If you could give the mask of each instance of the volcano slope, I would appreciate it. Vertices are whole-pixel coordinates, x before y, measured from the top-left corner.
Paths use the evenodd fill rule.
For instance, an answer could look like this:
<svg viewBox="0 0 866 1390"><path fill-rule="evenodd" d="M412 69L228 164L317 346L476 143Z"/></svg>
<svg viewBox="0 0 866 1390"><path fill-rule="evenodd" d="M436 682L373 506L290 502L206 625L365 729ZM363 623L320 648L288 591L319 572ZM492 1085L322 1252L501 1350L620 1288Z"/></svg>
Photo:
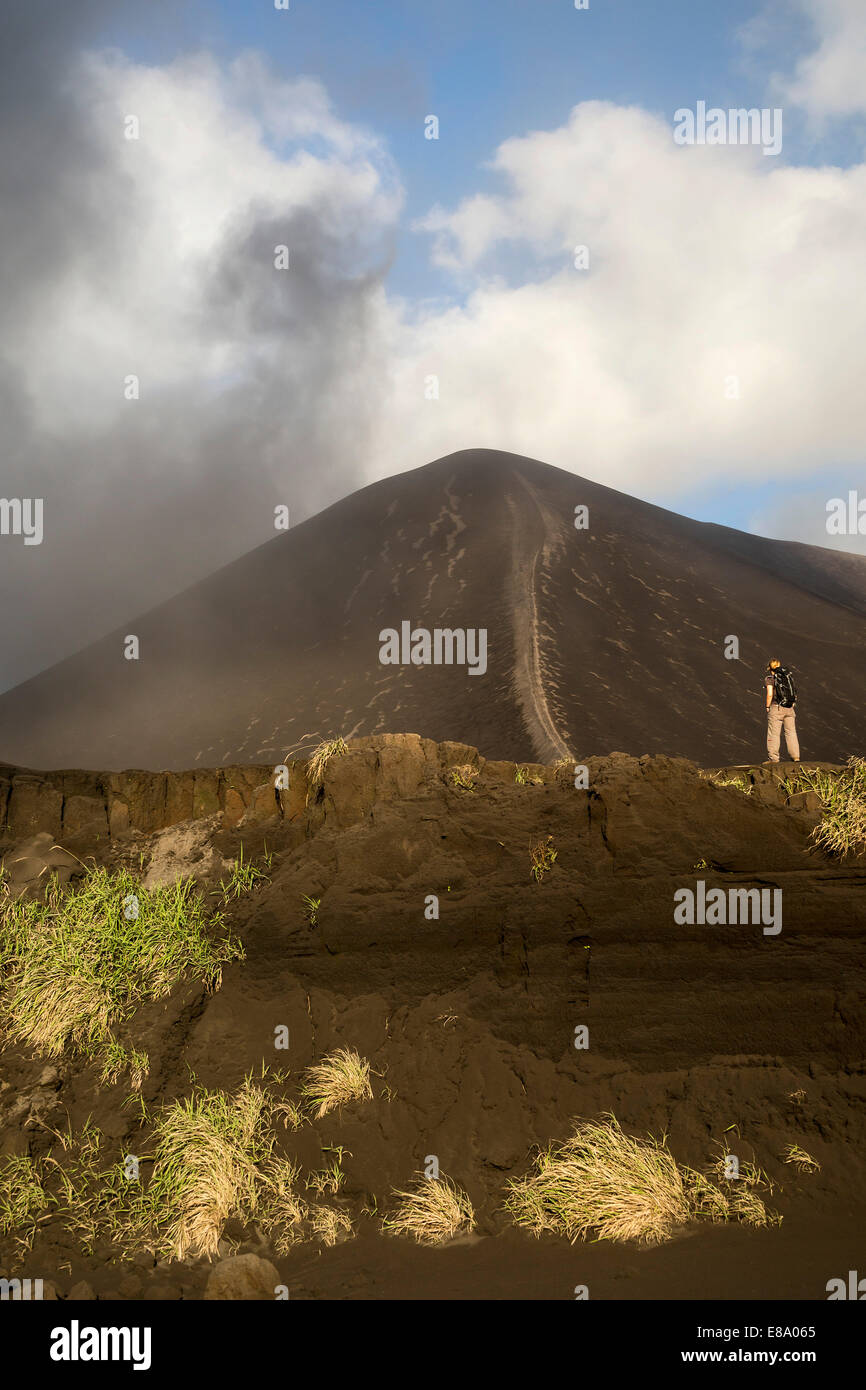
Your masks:
<svg viewBox="0 0 866 1390"><path fill-rule="evenodd" d="M139 1094L126 1074L101 1084L99 1067L66 1050L53 1059L8 1036L11 966L3 1006L7 1033L0 1059L0 1191L4 1164L68 1164L88 1121L102 1136L105 1171L117 1175L129 1154L141 1155L145 1186L160 1113L201 1086L233 1096L250 1075L283 1107L275 1132L299 1198L335 1215L291 1227L291 1204L270 1225L240 1200L219 1219L217 1250L173 1260L163 1247L130 1244L120 1225L71 1226L60 1199L0 1238L0 1267L7 1277L43 1277L64 1298L199 1298L236 1253L267 1259L265 1278L297 1298L573 1298L579 1285L594 1299L825 1299L828 1281L859 1267L866 1153L862 915L866 854L830 857L811 838L823 815L818 795L785 778L791 767L701 771L685 760L619 754L587 760L588 787L574 786L573 768L486 761L471 746L384 734L354 741L310 781L304 764L293 764L282 820L276 817L268 782L249 792L241 820L211 804L190 820L141 773L125 821L110 807L111 834L79 829L72 858L41 828L42 805L55 815L47 780L29 773L30 819L2 847L10 894L38 884L40 855L74 885L89 854L116 873L123 864L146 883L193 873L204 897L241 857L264 875L222 906L246 957L227 961L212 993L192 978L134 1012L120 1032L150 1058ZM504 1209L509 1181L530 1173L536 1147L566 1140L576 1121L598 1121L609 1112L630 1136L664 1135L676 1161L703 1171L722 1154L762 1168L761 1198L782 1224L687 1220L662 1243L570 1241L553 1229L535 1237ZM399 1197L434 1161L474 1206L475 1228L432 1248L388 1231ZM781 930L772 935L759 924L680 925L674 919L675 893L699 884L781 891ZM370 1095L319 1115L304 1100L306 1070L342 1048L371 1063ZM794 1145L814 1162L806 1171L783 1160ZM533 876L530 856L547 849L547 868ZM134 829L146 801L149 830Z"/></svg>
<svg viewBox="0 0 866 1390"><path fill-rule="evenodd" d="M489 450L467 450L364 488L49 670L0 696L0 758L34 767L171 768L274 761L339 733L353 737L421 729L437 740L460 739L490 757L542 760L609 751L683 755L706 765L763 757L763 671L773 654L797 669L804 756L839 762L866 745L866 718L860 697L866 678L866 558L765 539L684 518L531 459ZM471 676L465 665L382 665L380 634L407 621L413 630L484 629L489 643L486 671ZM125 660L128 635L139 638L140 660ZM725 659L726 642L739 640L739 659Z"/></svg>

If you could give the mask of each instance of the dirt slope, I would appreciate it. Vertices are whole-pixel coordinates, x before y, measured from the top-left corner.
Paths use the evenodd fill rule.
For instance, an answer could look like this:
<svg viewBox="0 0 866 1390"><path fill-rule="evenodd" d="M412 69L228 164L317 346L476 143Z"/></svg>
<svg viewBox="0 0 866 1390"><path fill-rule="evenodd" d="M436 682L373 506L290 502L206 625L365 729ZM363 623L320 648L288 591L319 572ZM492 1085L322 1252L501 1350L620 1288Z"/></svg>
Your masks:
<svg viewBox="0 0 866 1390"><path fill-rule="evenodd" d="M213 819L147 834L128 830L92 849L107 861L150 862L208 877L238 855L275 851L268 882L239 900L230 919L246 945L246 961L226 967L222 988L210 997L192 986L143 1011L132 1030L152 1058L143 1094L150 1105L189 1093L189 1067L206 1085L234 1089L252 1068L289 1064L295 1087L304 1067L339 1045L356 1047L374 1066L374 1100L285 1135L286 1151L312 1171L342 1144L347 1181L338 1201L353 1219L354 1236L330 1249L306 1243L279 1257L250 1230L228 1232L239 1249L266 1253L296 1297L573 1297L574 1284L589 1283L592 1298L824 1298L827 1280L857 1267L863 1215L866 1010L862 934L866 858L834 861L810 847L817 811L809 796L788 797L764 768L745 771L751 793L714 785L681 759L616 756L588 760L589 788L579 791L562 769L529 767L539 782L516 783L514 764L487 762L471 748L407 736L361 739L329 764L321 794L307 806L297 777L282 822L269 819L264 799L230 829ZM501 1208L506 1180L526 1172L534 1146L565 1137L574 1118L596 1118L608 1110L633 1134L665 1132L678 1160L704 1166L715 1144L759 1163L778 1185L769 1203L785 1217L780 1229L698 1226L657 1249L537 1240L511 1228ZM39 1084L44 1062L13 1046L1 1054L0 1144L5 1152L45 1152L46 1128L92 1116L123 1152L144 1143L122 1085L98 1089L93 1071L66 1059L48 1086ZM479 1219L474 1237L431 1251L382 1234L370 1207L382 1212L431 1155L469 1192ZM107 1250L86 1258L48 1226L31 1260L64 1291L84 1277L104 1297L201 1297L209 1264L116 1266ZM674 893L701 880L712 886L782 889L782 931L766 936L759 925L680 926L673 919ZM529 845L550 836L558 857L539 883L530 876ZM780 1161L789 1143L801 1144L822 1166L803 1176ZM195 864L169 863L165 834L200 857ZM475 790L459 790L448 773L455 765L475 769ZM318 926L310 928L302 895L321 897ZM274 1030L289 1027L290 1053L274 1053ZM0 1244L0 1267L12 1268L15 1247ZM575 1028L589 1027L589 1048L574 1048ZM424 917L430 894L439 897L439 920Z"/></svg>

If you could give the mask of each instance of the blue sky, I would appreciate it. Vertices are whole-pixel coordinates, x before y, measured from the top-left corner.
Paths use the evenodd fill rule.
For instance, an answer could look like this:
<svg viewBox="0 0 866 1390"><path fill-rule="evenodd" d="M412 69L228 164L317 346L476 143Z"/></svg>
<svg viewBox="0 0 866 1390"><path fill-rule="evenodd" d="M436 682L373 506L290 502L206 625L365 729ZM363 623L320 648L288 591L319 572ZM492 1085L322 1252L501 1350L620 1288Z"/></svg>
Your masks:
<svg viewBox="0 0 866 1390"><path fill-rule="evenodd" d="M598 99L639 106L671 120L674 110L702 98L721 107L766 104L770 66L788 67L810 44L809 26L780 20L773 28L772 57L752 58L740 35L761 9L755 0L725 0L724 4L675 0L591 0L588 11L575 11L571 0L331 0L291 0L290 11L274 11L272 0L216 0L176 13L167 27L131 31L127 21L106 26L103 37L142 61L165 62L184 50L204 48L228 60L245 47L261 51L284 77L313 76L322 80L340 117L365 124L383 138L397 161L407 196L404 224L389 284L407 295L453 293L453 285L430 263L427 240L410 228L437 201L452 204L473 193L497 187L496 177L485 168L498 144L511 137L560 126L576 103ZM847 162L860 156L863 144L847 130L807 136L795 112L786 111L786 158L797 163ZM431 111L439 116L442 130L439 143L421 139L422 121Z"/></svg>

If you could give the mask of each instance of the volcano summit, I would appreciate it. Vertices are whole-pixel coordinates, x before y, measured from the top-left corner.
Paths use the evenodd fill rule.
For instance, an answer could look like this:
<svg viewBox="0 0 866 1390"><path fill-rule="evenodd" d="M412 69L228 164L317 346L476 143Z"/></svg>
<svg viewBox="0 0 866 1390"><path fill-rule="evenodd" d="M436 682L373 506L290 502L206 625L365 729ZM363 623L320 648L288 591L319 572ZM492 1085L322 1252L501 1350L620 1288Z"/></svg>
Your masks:
<svg viewBox="0 0 866 1390"><path fill-rule="evenodd" d="M797 672L804 757L842 761L864 744L866 717L854 696L866 679L866 558L758 537L685 518L535 460L489 450L466 450L364 488L0 697L0 757L33 767L166 768L275 761L324 737L410 731L473 744L489 757L545 760L610 752L681 754L707 765L763 757L764 719L762 674L768 655L780 651ZM486 670L457 662L381 662L382 631L400 634L407 619L415 631L487 635ZM138 637L140 660L124 659L125 637ZM729 659L731 635L737 637L738 659Z"/></svg>

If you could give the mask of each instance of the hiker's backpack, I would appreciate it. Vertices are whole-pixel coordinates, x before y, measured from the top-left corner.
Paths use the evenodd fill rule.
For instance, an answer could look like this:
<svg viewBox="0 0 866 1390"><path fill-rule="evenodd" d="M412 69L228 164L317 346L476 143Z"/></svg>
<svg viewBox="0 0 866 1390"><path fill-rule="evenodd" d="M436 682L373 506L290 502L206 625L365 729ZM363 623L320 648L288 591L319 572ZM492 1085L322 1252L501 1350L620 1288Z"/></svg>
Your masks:
<svg viewBox="0 0 866 1390"><path fill-rule="evenodd" d="M781 708L790 708L794 706L796 701L796 689L791 671L783 666L774 670L773 675L774 698Z"/></svg>

